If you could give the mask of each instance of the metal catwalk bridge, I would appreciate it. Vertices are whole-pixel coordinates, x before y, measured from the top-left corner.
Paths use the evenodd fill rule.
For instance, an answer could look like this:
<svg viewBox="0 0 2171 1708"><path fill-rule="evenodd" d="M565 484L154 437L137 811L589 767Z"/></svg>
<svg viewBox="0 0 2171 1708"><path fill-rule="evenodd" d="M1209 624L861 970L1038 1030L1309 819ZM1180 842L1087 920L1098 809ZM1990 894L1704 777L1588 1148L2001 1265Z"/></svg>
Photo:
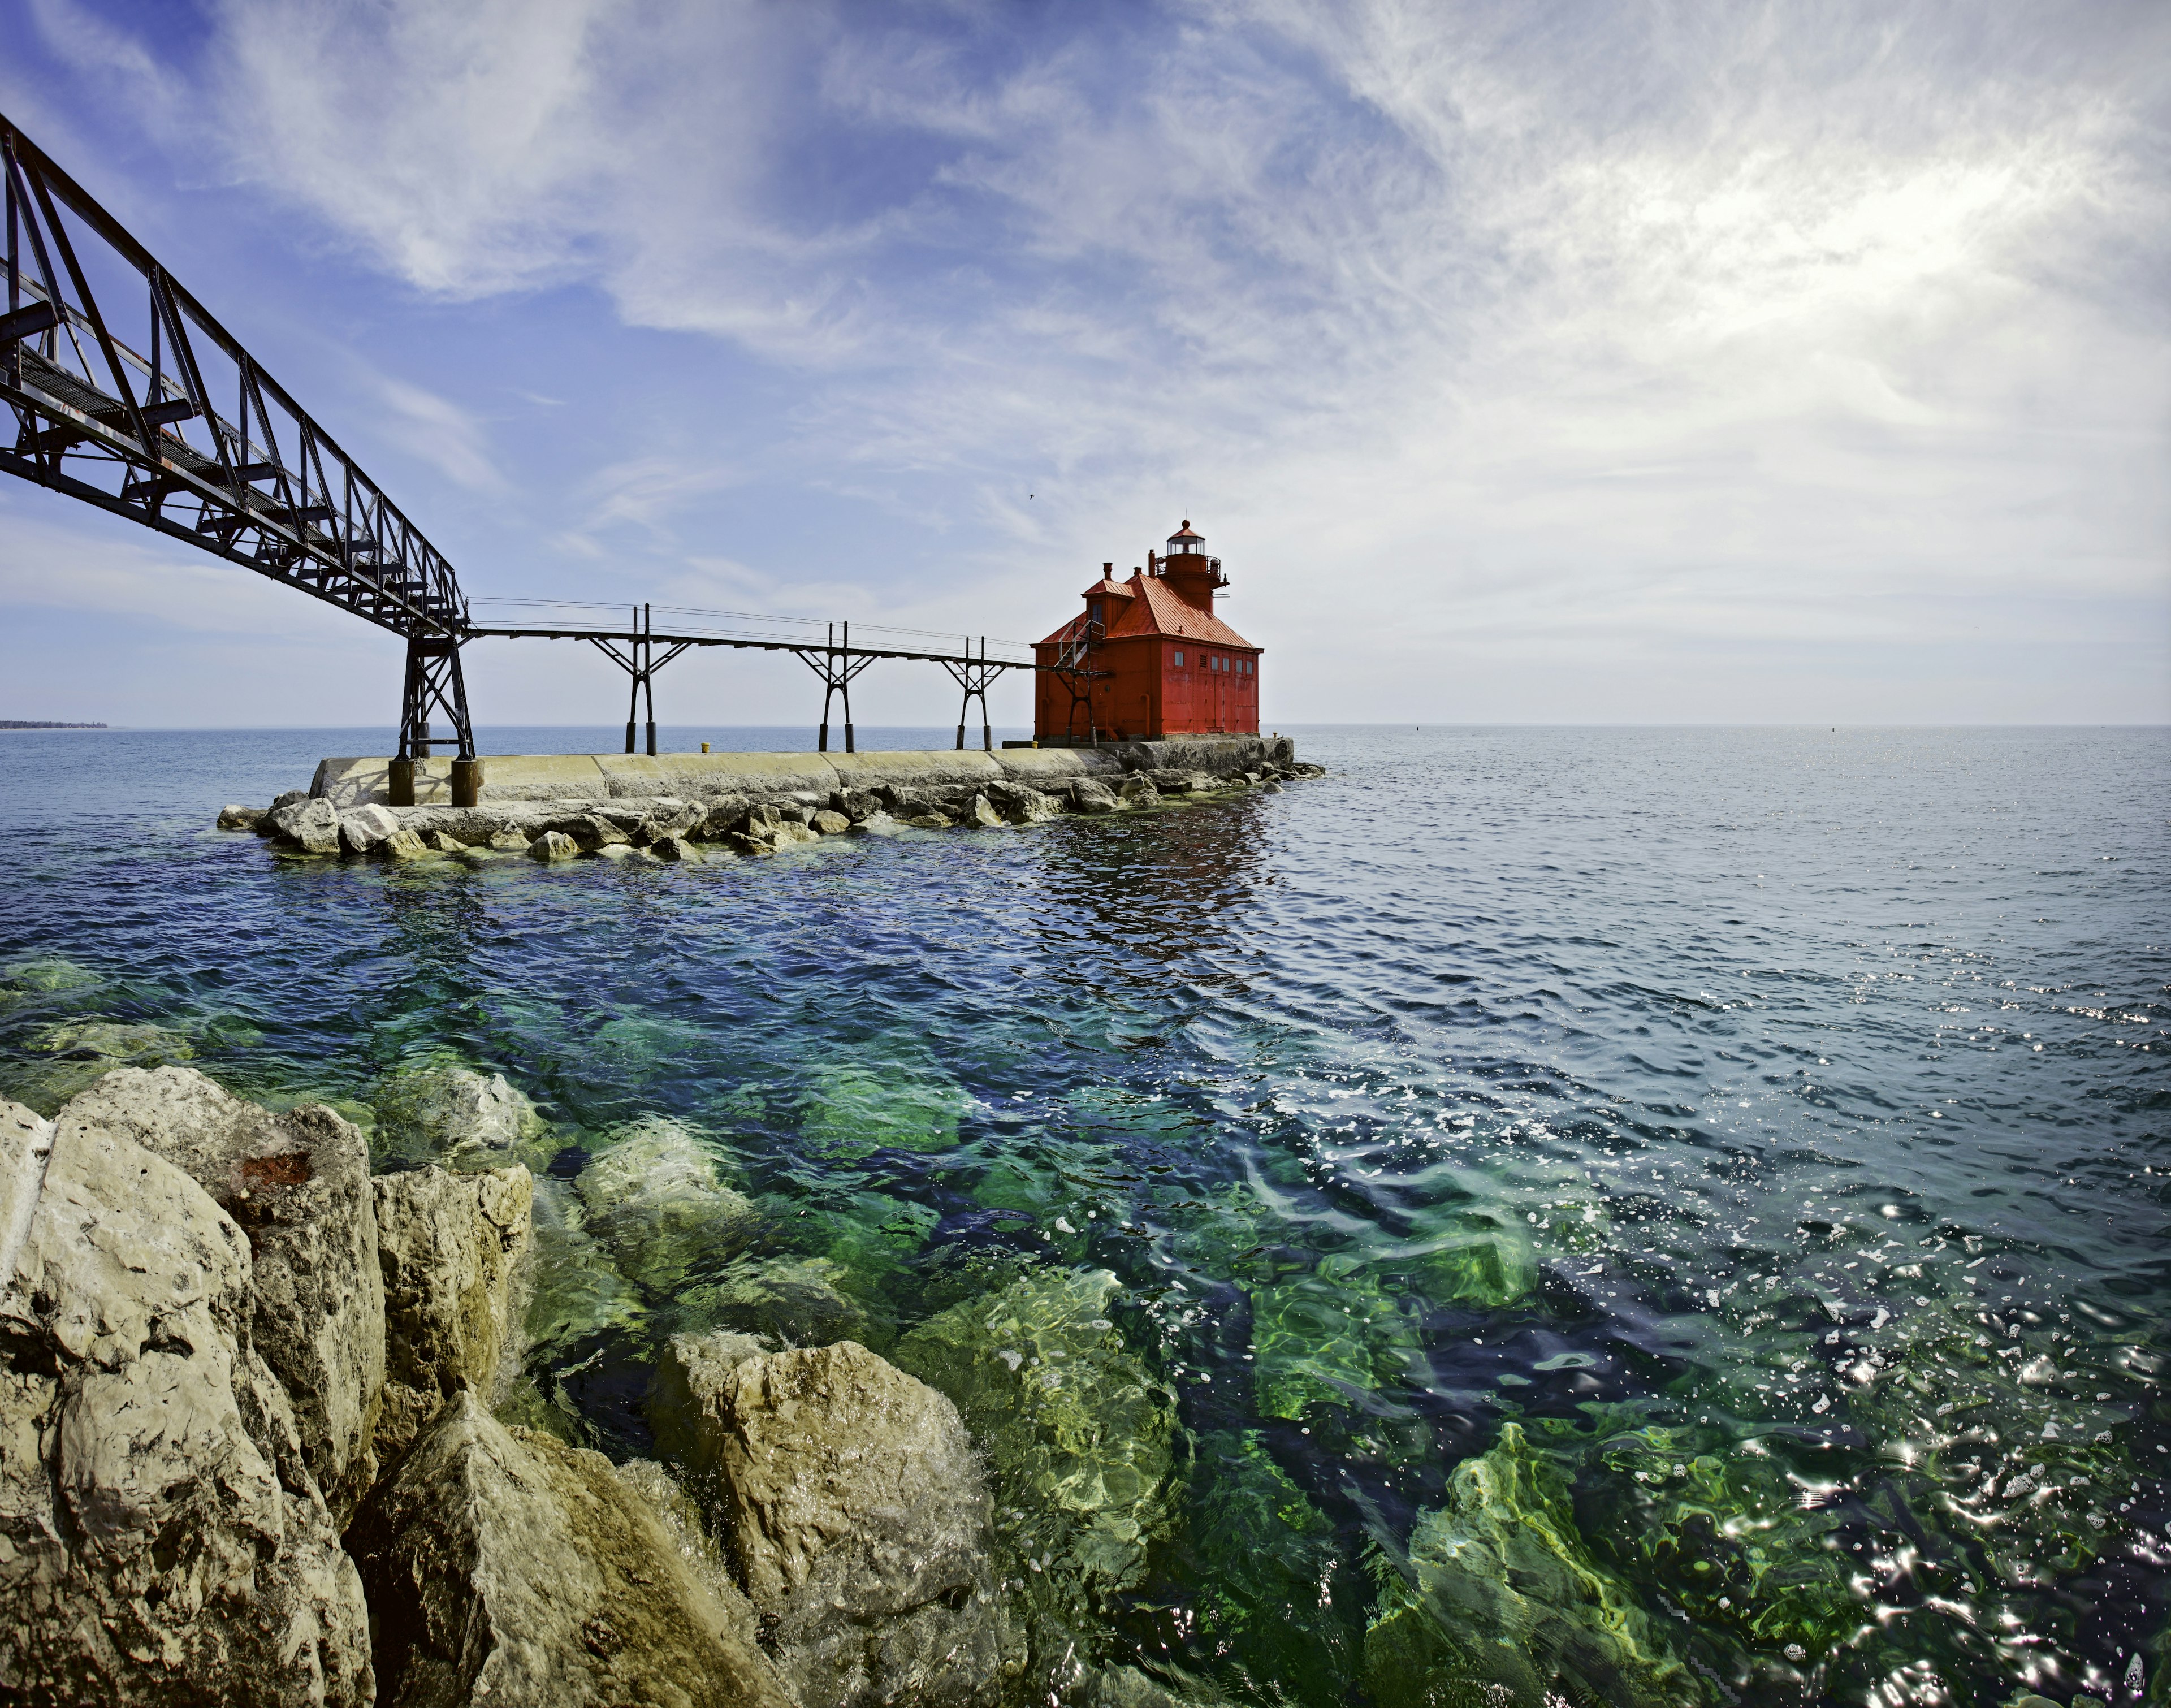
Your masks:
<svg viewBox="0 0 2171 1708"><path fill-rule="evenodd" d="M13 445L0 442L0 469L115 513L339 607L404 637L407 645L398 758L427 758L434 744L456 749L456 795L478 786L460 650L476 639L562 638L592 644L627 672L631 682L626 750L632 752L645 699L647 752L655 752L654 673L690 649L719 646L790 653L806 662L824 685L819 745L828 750L831 704L841 696L845 749L853 748L850 683L878 658L933 661L962 688L958 747L977 699L984 746L991 742L985 690L1005 670L1049 671L1065 679L1077 704L1094 669L1086 637L1043 666L1022 643L978 643L914 631L841 625L672 608L609 606L468 598L448 561L344 450L149 252L2 114L5 179L5 306L0 312L0 393L16 420ZM504 620L477 621L475 604Z"/></svg>

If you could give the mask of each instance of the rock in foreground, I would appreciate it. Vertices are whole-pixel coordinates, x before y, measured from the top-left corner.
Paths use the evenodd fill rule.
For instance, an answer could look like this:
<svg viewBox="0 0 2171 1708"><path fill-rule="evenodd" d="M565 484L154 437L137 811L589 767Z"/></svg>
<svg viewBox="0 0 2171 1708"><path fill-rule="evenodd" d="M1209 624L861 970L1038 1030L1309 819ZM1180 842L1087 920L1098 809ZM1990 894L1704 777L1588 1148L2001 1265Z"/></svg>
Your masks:
<svg viewBox="0 0 2171 1708"><path fill-rule="evenodd" d="M494 1404L505 1385L517 1315L515 1290L531 1248L533 1183L526 1167L517 1166L460 1175L432 1166L373 1181L386 1331L386 1378L376 1442L379 1457L388 1466L453 1393L469 1389Z"/></svg>
<svg viewBox="0 0 2171 1708"><path fill-rule="evenodd" d="M993 1703L1022 1662L989 1566L991 1507L979 1464L954 1406L939 1394L854 1342L747 1357L742 1337L729 1337L728 1357L699 1357L699 1344L676 1349L678 1384L694 1409L675 1432L692 1440L694 1464L714 1477L726 1529L764 1631L764 1643L801 1708L846 1708L846 1705Z"/></svg>
<svg viewBox="0 0 2171 1708"><path fill-rule="evenodd" d="M246 1233L253 1255L251 1342L288 1393L307 1461L335 1518L345 1522L377 1474L370 1443L384 1374L385 1330L367 1143L357 1128L329 1109L309 1106L277 1113L239 1099L195 1069L169 1067L111 1071L62 1109L59 1120L63 1137L106 1135L139 1144L183 1169Z"/></svg>
<svg viewBox="0 0 2171 1708"><path fill-rule="evenodd" d="M386 1708L566 1708L640 1704L694 1708L792 1708L764 1657L744 1639L749 1620L694 1575L657 1515L601 1455L493 1422L472 1394L460 1393L367 1504L349 1536L374 1613L380 1702Z"/></svg>
<svg viewBox="0 0 2171 1708"><path fill-rule="evenodd" d="M249 1239L183 1170L108 1127L64 1119L57 1130L13 1105L0 1106L0 1176L8 1186L0 1291L0 1695L29 1703L174 1704L209 1702L365 1705L374 1695L361 1584L305 1462L287 1399L252 1343Z"/></svg>

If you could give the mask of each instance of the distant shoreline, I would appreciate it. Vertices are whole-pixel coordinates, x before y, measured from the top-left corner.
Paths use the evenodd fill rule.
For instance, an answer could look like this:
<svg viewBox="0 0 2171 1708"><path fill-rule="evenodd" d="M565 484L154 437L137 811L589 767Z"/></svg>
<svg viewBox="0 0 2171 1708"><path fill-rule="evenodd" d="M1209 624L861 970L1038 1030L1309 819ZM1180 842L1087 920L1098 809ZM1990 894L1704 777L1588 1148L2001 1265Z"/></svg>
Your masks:
<svg viewBox="0 0 2171 1708"><path fill-rule="evenodd" d="M106 730L110 726L104 723L84 723L53 721L0 720L0 731Z"/></svg>

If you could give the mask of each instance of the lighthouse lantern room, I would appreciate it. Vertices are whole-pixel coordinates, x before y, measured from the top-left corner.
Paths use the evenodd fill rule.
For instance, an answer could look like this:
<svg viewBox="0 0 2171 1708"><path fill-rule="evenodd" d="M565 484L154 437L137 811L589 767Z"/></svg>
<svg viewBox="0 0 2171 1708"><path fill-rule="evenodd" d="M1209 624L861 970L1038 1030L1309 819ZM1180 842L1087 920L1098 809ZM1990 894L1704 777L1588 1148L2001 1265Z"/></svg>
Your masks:
<svg viewBox="0 0 2171 1708"><path fill-rule="evenodd" d="M1043 744L1159 737L1181 734L1257 733L1260 650L1214 614L1214 595L1229 584L1220 559L1206 553L1204 539L1187 518L1168 539L1166 554L1148 554L1146 565L1120 583L1108 562L1082 595L1083 610L1035 648L1037 662L1054 668L1037 672L1036 738Z"/></svg>

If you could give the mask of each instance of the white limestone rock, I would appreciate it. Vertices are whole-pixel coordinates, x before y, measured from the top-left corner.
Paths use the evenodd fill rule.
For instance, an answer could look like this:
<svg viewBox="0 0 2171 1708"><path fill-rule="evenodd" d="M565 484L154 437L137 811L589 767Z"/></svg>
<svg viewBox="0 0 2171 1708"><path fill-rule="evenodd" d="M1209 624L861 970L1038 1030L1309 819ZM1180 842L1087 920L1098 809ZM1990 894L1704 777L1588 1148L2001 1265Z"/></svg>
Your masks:
<svg viewBox="0 0 2171 1708"><path fill-rule="evenodd" d="M327 800L305 798L277 808L268 817L273 838L282 845L316 855L336 854L341 847L339 811Z"/></svg>
<svg viewBox="0 0 2171 1708"><path fill-rule="evenodd" d="M331 1110L308 1105L278 1114L235 1097L193 1068L114 1070L64 1107L57 1118L62 1138L110 1137L137 1144L182 1169L246 1233L253 1254L251 1343L287 1391L306 1461L335 1518L345 1522L377 1474L370 1443L385 1373L385 1325L367 1142L358 1129Z"/></svg>
<svg viewBox="0 0 2171 1708"><path fill-rule="evenodd" d="M374 1697L367 1616L360 1582L306 1463L285 1393L253 1346L249 1237L184 1170L109 1127L63 1121L51 1128L13 1106L0 1106L0 1178L8 1181L0 1311L0 1688L13 1700L135 1705L230 1701L364 1705ZM35 1153L51 1142L40 1179Z"/></svg>
<svg viewBox="0 0 2171 1708"><path fill-rule="evenodd" d="M832 1346L734 1358L677 1347L691 1402L692 1467L713 1476L719 1496L717 1519L729 1539L748 1597L762 1620L763 1642L801 1708L841 1708L903 1701L934 1705L994 1703L1023 1666L1022 1646L1002 1604L989 1560L992 1510L982 1469L955 1408L944 1396L849 1340Z"/></svg>
<svg viewBox="0 0 2171 1708"><path fill-rule="evenodd" d="M373 1614L382 1708L602 1708L651 1703L678 1708L793 1708L765 1657L748 1639L751 1615L694 1571L650 1502L599 1454L571 1448L545 1434L494 1422L472 1392L460 1392L372 1496L349 1534Z"/></svg>
<svg viewBox="0 0 2171 1708"><path fill-rule="evenodd" d="M385 1325L385 1384L375 1438L379 1460L389 1466L450 1395L465 1389L494 1406L509 1387L517 1361L517 1334L532 1240L533 1181L527 1168L517 1165L485 1172L454 1174L436 1166L375 1177L373 1188Z"/></svg>

